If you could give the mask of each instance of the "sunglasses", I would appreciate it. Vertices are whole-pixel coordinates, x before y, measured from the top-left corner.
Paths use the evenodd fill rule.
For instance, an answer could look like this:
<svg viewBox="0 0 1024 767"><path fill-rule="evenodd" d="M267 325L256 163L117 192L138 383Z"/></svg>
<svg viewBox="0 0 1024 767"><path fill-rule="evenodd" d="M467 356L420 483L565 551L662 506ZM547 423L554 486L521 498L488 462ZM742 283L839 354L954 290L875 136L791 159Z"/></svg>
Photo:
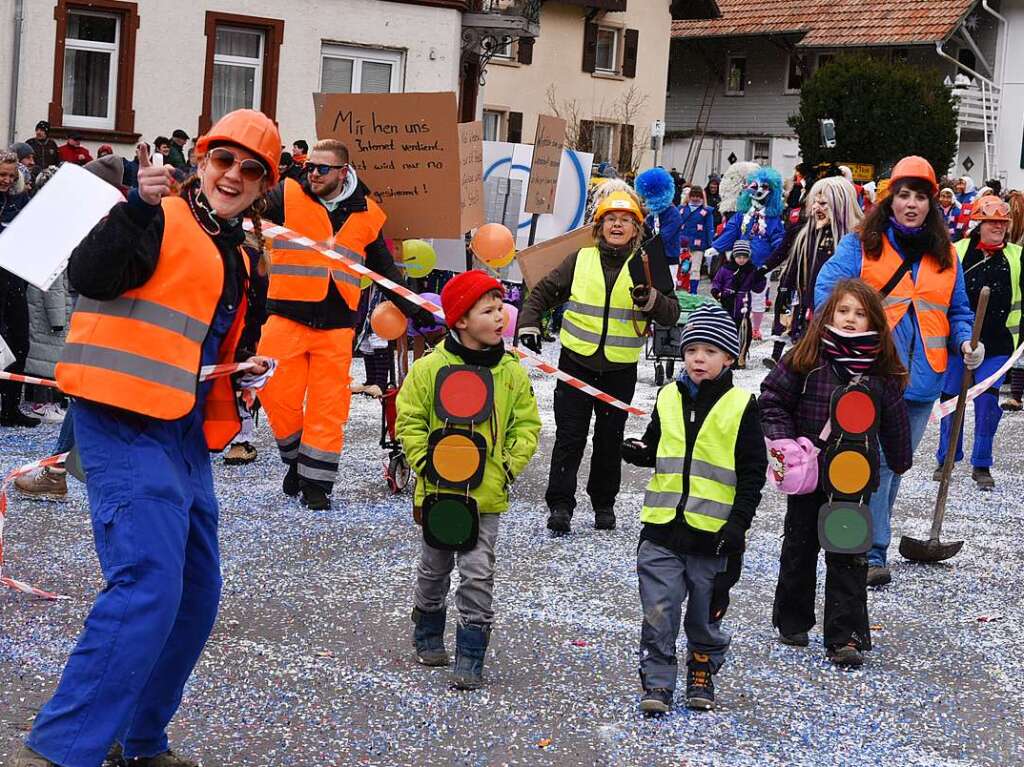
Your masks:
<svg viewBox="0 0 1024 767"><path fill-rule="evenodd" d="M254 182L259 181L267 175L267 168L257 160L249 158L240 161L234 152L224 148L215 148L209 152L208 157L210 163L217 171L226 172L237 164L240 168L240 174L245 181Z"/></svg>
<svg viewBox="0 0 1024 767"><path fill-rule="evenodd" d="M346 168L346 165L317 164L309 162L304 163L304 169L307 174L315 172L319 175L323 176L329 174L333 170Z"/></svg>

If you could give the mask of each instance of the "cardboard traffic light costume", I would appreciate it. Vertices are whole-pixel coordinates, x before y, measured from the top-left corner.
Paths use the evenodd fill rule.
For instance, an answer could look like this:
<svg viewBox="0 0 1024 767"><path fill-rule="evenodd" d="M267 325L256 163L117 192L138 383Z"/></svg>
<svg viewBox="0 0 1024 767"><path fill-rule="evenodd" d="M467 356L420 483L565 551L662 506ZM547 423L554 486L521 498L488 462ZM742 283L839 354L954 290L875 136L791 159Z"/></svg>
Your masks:
<svg viewBox="0 0 1024 767"><path fill-rule="evenodd" d="M819 542L824 550L835 553L858 554L866 552L872 545L872 523L868 501L878 484L879 462L877 439L879 416L878 402L871 390L856 377L849 385L835 389L831 400L829 425L830 433L822 462L823 475L821 485L830 498L819 510L818 525Z"/></svg>
<svg viewBox="0 0 1024 767"><path fill-rule="evenodd" d="M422 506L422 522L424 541L436 549L467 552L476 546L479 532L479 510L469 491L482 483L486 464L487 442L477 427L491 419L494 409L494 384L491 369L466 365L455 365L442 369L436 377L433 403L435 411L446 423L429 435L426 463L421 480L436 486L436 491L427 493Z"/></svg>

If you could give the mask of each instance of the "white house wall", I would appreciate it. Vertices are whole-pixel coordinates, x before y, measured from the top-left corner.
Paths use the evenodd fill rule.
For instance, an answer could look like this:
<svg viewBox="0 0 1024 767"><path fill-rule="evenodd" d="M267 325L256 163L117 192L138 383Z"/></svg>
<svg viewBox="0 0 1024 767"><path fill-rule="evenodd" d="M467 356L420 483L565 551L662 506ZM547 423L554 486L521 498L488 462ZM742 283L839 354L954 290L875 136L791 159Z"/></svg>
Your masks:
<svg viewBox="0 0 1024 767"><path fill-rule="evenodd" d="M206 50L205 10L285 20L280 58L276 115L285 144L299 138L316 139L311 94L319 88L321 43L325 41L404 51L404 91L455 91L458 87L461 17L458 11L374 0L224 0L212 6L169 0L140 0L134 79L135 130L147 141L180 127L193 136L201 113ZM53 14L56 0L27 0L22 48L17 129L18 138L29 138L36 122L47 117L52 91L56 23ZM0 96L7 107L11 75L10 46L14 0L0 0ZM130 147L121 146L121 154L129 154ZM99 142L84 142L95 149Z"/></svg>
<svg viewBox="0 0 1024 767"><path fill-rule="evenodd" d="M1024 150L1022 146L1024 142L1024 56L1020 55L1020 42L1024 37L1024 2L1020 0L1011 0L1003 3L1002 13L1009 20L1009 49L1005 58L1005 68L997 136L999 165L1007 174L1008 188L1024 189Z"/></svg>

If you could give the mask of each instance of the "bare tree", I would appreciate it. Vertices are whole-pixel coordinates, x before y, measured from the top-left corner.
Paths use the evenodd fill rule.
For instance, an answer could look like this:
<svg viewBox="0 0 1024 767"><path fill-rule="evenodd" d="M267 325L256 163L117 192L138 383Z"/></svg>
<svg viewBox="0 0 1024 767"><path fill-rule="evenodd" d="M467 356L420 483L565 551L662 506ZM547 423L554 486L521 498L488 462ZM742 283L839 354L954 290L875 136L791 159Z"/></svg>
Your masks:
<svg viewBox="0 0 1024 767"><path fill-rule="evenodd" d="M566 120L566 130L565 141L568 148L579 150L580 128L582 107L576 99L563 99L560 103L557 94L556 87L553 83L548 86L546 93L546 104L552 115Z"/></svg>
<svg viewBox="0 0 1024 767"><path fill-rule="evenodd" d="M649 100L649 94L640 91L635 84L631 84L628 90L621 95L613 104L613 113L622 125L632 126L633 138L628 157L622 157L620 152L619 170L623 173L635 175L639 169L644 155L650 144L650 132L649 125L638 130L635 121L640 112L644 110Z"/></svg>

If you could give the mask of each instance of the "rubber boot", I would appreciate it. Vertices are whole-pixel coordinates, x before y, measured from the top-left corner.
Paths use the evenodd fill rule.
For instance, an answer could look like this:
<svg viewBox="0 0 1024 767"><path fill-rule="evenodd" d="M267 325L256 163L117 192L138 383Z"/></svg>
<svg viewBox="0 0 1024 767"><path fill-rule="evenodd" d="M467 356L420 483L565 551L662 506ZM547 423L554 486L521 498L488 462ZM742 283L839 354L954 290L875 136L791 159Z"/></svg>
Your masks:
<svg viewBox="0 0 1024 767"><path fill-rule="evenodd" d="M450 662L449 656L444 646L444 634L446 619L446 613L444 609L433 612L425 612L414 607L412 614L412 620L415 625L413 639L417 662L423 665L433 667L448 666Z"/></svg>
<svg viewBox="0 0 1024 767"><path fill-rule="evenodd" d="M451 684L455 689L464 690L476 690L483 686L483 679L482 675L485 655L490 635L490 627L474 624L464 624L460 623L457 628L456 635L456 655Z"/></svg>
<svg viewBox="0 0 1024 767"><path fill-rule="evenodd" d="M299 480L297 463L290 464L282 483L282 490L286 496L294 497L299 494Z"/></svg>

